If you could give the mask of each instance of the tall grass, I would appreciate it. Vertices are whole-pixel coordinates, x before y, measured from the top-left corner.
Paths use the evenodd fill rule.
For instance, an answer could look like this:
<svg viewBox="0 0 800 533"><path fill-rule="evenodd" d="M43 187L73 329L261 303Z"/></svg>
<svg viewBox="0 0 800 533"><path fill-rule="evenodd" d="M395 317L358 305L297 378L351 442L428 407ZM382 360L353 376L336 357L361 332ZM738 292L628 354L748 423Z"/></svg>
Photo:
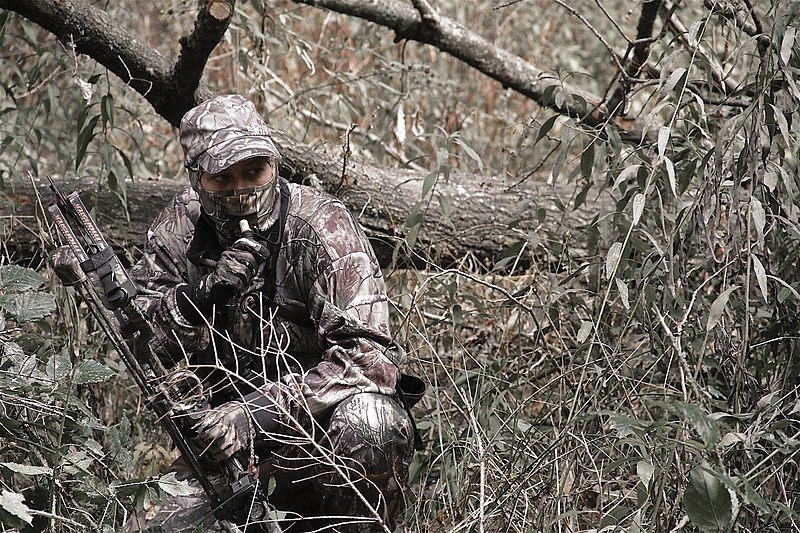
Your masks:
<svg viewBox="0 0 800 533"><path fill-rule="evenodd" d="M415 410L427 447L415 457L404 527L408 531L648 531L791 531L799 529L800 365L798 358L798 134L797 54L792 9L777 0L755 6L774 47L762 48L721 11L683 5L679 13L696 22L685 39L670 35L654 44L649 60L661 71L634 93L629 117L652 123L651 137L638 145L622 144L613 127L589 133L492 84L457 62L412 43L398 44L379 27L284 2L243 2L234 27L209 68L209 81L222 92L241 91L260 101L272 124L312 144L339 145L342 125L360 121L354 156L392 166L407 162L443 176L443 163L457 170L507 176L509 187L526 179L552 179L574 184L575 194L552 205L520 206L520 218L555 221L509 245L507 257L495 265L479 265L467 256L459 267L387 271L395 333L408 352L407 367L426 379L430 391ZM4 252L0 274L0 490L0 521L7 527L48 523L55 531L114 530L131 510L150 505L175 487L157 471L170 461L167 441L144 408L120 362L82 306L52 280L47 266ZM124 181L173 174L181 162L174 134L121 85L32 26L13 17L5 24L2 109L0 176L4 181L47 173L100 175L125 206ZM600 93L612 79L606 52L585 25L552 2L515 2L502 6L481 2L441 2L446 13L467 21L494 41ZM175 17L194 16L184 2L172 2L162 11L124 20L142 31L173 27ZM13 204L3 199L4 241L12 231L36 231L50 250L45 221L13 219ZM562 216L589 203L598 210L597 217L581 227L563 227ZM737 86L732 94L705 93L721 70ZM629 36L634 33L636 8L609 14ZM605 13L579 5L593 28L607 28ZM85 102L72 78L93 81L94 96ZM44 279L9 267L17 261L34 267ZM534 266L521 273L513 266L523 254ZM401 119L410 132L402 142L395 132ZM616 30L608 32L612 46L626 45Z"/></svg>

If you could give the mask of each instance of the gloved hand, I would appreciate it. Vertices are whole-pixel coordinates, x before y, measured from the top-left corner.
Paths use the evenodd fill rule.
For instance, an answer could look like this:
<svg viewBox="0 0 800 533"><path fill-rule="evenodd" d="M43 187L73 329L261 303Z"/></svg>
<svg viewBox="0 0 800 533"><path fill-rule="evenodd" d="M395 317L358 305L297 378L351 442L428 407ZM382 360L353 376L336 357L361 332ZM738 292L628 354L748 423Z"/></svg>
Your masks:
<svg viewBox="0 0 800 533"><path fill-rule="evenodd" d="M216 461L225 461L229 459L239 451L249 449L253 442L254 431L250 413L245 403L237 401L233 401L203 412L202 417L191 427L196 435L194 439L195 445L201 456L207 456Z"/></svg>
<svg viewBox="0 0 800 533"><path fill-rule="evenodd" d="M66 286L73 286L80 282L85 278L85 274L81 268L76 255L70 247L66 245L58 247L51 258L51 265L54 271L61 281Z"/></svg>
<svg viewBox="0 0 800 533"><path fill-rule="evenodd" d="M203 292L202 297L206 298L213 303L225 303L235 296L239 295L247 286L255 275L260 262L264 260L264 246L250 238L241 237L230 248L222 253L214 271L206 276L199 285L198 290Z"/></svg>
<svg viewBox="0 0 800 533"><path fill-rule="evenodd" d="M213 272L193 283L178 288L177 301L182 314L193 323L201 323L204 317L208 318L214 304L225 304L238 297L250 283L257 271L259 264L268 257L268 252L265 246L250 238L242 237L232 244L230 248L222 253Z"/></svg>

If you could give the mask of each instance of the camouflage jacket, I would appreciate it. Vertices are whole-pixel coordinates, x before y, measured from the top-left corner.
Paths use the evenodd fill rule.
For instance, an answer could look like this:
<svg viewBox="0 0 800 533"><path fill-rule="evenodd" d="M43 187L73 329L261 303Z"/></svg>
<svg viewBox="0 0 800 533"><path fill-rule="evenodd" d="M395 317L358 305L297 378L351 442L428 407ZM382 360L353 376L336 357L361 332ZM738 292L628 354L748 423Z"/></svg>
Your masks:
<svg viewBox="0 0 800 533"><path fill-rule="evenodd" d="M192 364L213 366L224 343L255 361L255 373L267 376L267 386L274 382L293 385L280 387L279 402L294 413L305 411L316 417L357 391L393 395L399 374L396 347L392 344L388 326L388 304L381 269L361 228L340 201L314 188L288 183L289 206L273 276L269 274L269 262L262 263L252 283L223 321L218 312L214 321L194 326L181 314L176 301L176 288L210 273L223 248L210 224L202 213L197 193L190 188L181 193L160 213L148 232L144 256L131 271L138 284L148 290L135 301L150 318L155 330L155 351L173 361L186 360ZM224 336L213 334L226 319ZM274 298L270 298L271 280L274 279Z"/></svg>

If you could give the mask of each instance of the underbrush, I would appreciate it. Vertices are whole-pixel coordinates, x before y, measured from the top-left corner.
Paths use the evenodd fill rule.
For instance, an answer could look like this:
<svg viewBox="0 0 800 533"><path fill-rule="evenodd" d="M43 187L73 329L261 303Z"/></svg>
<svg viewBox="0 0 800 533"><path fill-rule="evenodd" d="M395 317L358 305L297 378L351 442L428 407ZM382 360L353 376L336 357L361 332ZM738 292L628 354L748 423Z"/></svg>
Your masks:
<svg viewBox="0 0 800 533"><path fill-rule="evenodd" d="M424 378L430 389L415 410L426 447L413 461L405 531L755 531L787 531L798 527L798 454L800 450L800 402L796 343L786 335L770 337L777 324L753 320L753 344L745 360L735 354L738 328L721 328L718 322L732 319L732 307L714 315L720 296L696 292L706 278L686 277L697 286L686 288L680 314L672 310L671 327L655 322L657 311L644 293L612 298L599 289L603 260L584 257L570 265L512 275L449 269L387 271L394 332L408 353L406 368ZM117 356L84 306L55 281L47 266L34 270L6 264L0 268L2 359L0 363L0 443L2 447L0 517L7 526L60 531L115 531L132 510L150 506L183 486L158 472L172 460L169 442L149 412ZM691 298L704 298L708 312L686 313ZM601 305L607 318L597 325L592 321ZM678 323L682 325L684 350L677 350Z"/></svg>
<svg viewBox="0 0 800 533"><path fill-rule="evenodd" d="M353 156L386 167L423 168L418 204L398 226L398 265L406 247L426 257L443 257L435 249L420 251L415 238L459 208L431 187L440 180L456 186L460 173L476 172L494 182L547 181L574 188L575 194L540 205L537 197L516 206L512 241L493 266L386 270L395 334L408 353L406 367L426 380L430 391L414 409L426 446L414 459L404 528L411 532L677 532L800 531L800 280L799 81L795 3L759 2L751 15L769 23L750 36L738 24L732 2L697 3L677 12L696 19L688 30L660 35L649 50L647 78L621 83L605 47L565 10L547 11L562 2L507 2L503 11L490 2L442 2L455 17L462 10L479 32L496 34L500 45L557 65L553 81L588 77L598 94L619 84L630 90L627 114L602 127L588 129L512 93L424 46L395 42L384 28L279 1L275 17L258 2L247 2L208 77L226 90L255 87L272 124L299 139L338 147L351 122L359 122ZM172 459L169 443L93 319L44 265L22 269L8 251L0 260L0 518L6 529L114 532L129 513L183 488L159 470ZM81 173L100 177L127 211L126 181L175 173L177 138L144 103L92 62L57 47L45 31L3 14L8 63L0 177ZM181 8L138 17L139 9L125 9L123 20L167 31L188 8L184 2L169 2ZM608 27L611 2L598 10L581 5L597 29ZM615 14L625 35L633 35L634 8ZM560 221L588 206L590 219L568 228ZM0 237L11 236L21 223L11 209ZM621 140L631 123L643 124L642 138ZM85 79L95 88L86 101L73 83ZM566 98L556 83L547 98ZM25 228L47 235L29 217ZM532 31L540 44L518 37ZM439 203L442 217L428 216ZM241 38L248 53L236 53Z"/></svg>
<svg viewBox="0 0 800 533"><path fill-rule="evenodd" d="M654 333L635 325L614 346L593 341L583 332L581 312L589 301L586 284L573 278L572 289L552 283L569 275L537 272L511 278L454 272L444 276L416 272L404 274L407 291L398 298L398 313L406 317L400 328L412 350L411 365L433 385L420 410L420 424L429 445L416 460L409 531L672 531L680 529L707 531L786 531L798 528L800 405L796 379L777 387L774 373L760 371L772 361L772 369L797 375L797 357L778 362L766 351L752 351L750 360L735 369L713 355L682 360L649 342ZM707 341L709 350L726 339L724 332Z"/></svg>

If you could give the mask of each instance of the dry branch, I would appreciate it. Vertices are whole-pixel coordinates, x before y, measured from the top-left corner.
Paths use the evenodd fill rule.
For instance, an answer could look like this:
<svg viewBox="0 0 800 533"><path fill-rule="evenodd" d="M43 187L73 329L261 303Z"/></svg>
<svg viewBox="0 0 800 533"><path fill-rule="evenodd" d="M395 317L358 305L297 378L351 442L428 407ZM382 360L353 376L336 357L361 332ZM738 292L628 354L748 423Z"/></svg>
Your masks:
<svg viewBox="0 0 800 533"><path fill-rule="evenodd" d="M291 139L281 131L271 131L283 158L282 175L295 182L311 181L342 198L377 242L383 264L388 264L393 250L409 233L405 224L409 213L420 201L425 204L423 222L413 251L441 264L451 264L470 257L490 266L512 243L526 239L539 228L537 207L544 207L550 215L546 229L559 235L563 228L575 228L604 208L594 203L592 212L560 214L558 206L569 205L573 190L532 182L524 188L508 190L508 184L495 177L452 175L449 182L436 184L436 197L420 198L425 173L383 169L350 161L344 168L340 153L330 154ZM199 79L208 56L228 25L235 0L212 0L202 4L193 32L181 39L182 54L174 63L110 19L106 12L76 0L0 0L0 6L26 17L105 66L143 96L174 127L188 108L212 95ZM498 48L449 19L435 13L427 2L417 2L427 14L425 22L412 6L391 1L330 1L307 2L373 20L395 29L399 38L416 38L435 45L544 104L546 88L558 82L520 58ZM127 186L133 225L123 228L118 208L108 204L116 239L141 244L145 228L156 212L182 184L141 181ZM598 99L567 85L560 86L574 98L565 98L562 106L552 101L546 105L570 116L584 116L587 104L593 105ZM29 184L12 184L11 198L27 196L28 200L0 202L3 217L32 216L32 210L25 207L34 196ZM19 235L5 236L11 249L24 250L27 232L20 230ZM596 112L588 123L600 124L604 117ZM531 257L521 257L518 266L525 267ZM437 257L428 256L425 251L436 249Z"/></svg>
<svg viewBox="0 0 800 533"><path fill-rule="evenodd" d="M294 0L295 2L326 9L353 16L387 27L395 32L397 40L408 39L431 45L466 63L483 74L500 82L504 88L510 88L538 103L559 113L580 120L583 124L593 127L618 126L604 108L602 98L558 79L555 75L539 69L524 59L497 46L457 22L438 13L425 0L415 0L413 6L397 0ZM622 139L636 143L642 140L643 128L635 123L617 131ZM562 92L563 98L554 98L556 92Z"/></svg>

